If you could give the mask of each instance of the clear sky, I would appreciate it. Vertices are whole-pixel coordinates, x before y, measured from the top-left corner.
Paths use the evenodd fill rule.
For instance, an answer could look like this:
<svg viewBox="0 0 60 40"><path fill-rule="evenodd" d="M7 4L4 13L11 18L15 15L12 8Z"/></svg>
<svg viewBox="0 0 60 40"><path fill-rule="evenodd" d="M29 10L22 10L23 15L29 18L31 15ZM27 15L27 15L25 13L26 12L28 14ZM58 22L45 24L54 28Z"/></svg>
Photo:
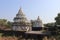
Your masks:
<svg viewBox="0 0 60 40"><path fill-rule="evenodd" d="M0 0L0 18L4 19L4 18L8 20L13 21L14 16L15 17L18 12L18 11L21 6L24 13L27 17L27 18L31 20L32 18L34 20L35 18L36 20L39 15L40 17L43 22L44 23L48 23L56 21L54 19L60 11L60 0Z"/></svg>

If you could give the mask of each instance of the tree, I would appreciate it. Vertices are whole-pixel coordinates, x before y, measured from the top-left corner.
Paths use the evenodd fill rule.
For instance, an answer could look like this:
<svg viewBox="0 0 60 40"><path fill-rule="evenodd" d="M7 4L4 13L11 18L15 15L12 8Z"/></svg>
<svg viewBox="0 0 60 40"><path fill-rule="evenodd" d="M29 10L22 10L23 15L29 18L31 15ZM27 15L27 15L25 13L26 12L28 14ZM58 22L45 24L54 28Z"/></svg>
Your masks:
<svg viewBox="0 0 60 40"><path fill-rule="evenodd" d="M7 24L7 20L5 19L0 19L0 26L6 25Z"/></svg>
<svg viewBox="0 0 60 40"><path fill-rule="evenodd" d="M56 20L55 24L58 25L60 25L60 13L58 13L58 16L54 19Z"/></svg>
<svg viewBox="0 0 60 40"><path fill-rule="evenodd" d="M12 26L12 22L8 21L5 19L0 19L0 27L5 26L6 28L10 28Z"/></svg>
<svg viewBox="0 0 60 40"><path fill-rule="evenodd" d="M12 24L12 22L8 21L7 23L7 27L10 28L11 28Z"/></svg>
<svg viewBox="0 0 60 40"><path fill-rule="evenodd" d="M55 23L48 23L43 25L46 27L54 27L55 25Z"/></svg>

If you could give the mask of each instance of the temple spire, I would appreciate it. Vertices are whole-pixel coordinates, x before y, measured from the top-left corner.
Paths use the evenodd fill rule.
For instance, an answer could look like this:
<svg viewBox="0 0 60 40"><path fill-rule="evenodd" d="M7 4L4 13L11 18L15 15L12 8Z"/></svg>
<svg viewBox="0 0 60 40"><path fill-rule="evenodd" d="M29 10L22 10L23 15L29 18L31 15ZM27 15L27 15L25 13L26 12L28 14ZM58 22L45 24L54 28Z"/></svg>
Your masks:
<svg viewBox="0 0 60 40"><path fill-rule="evenodd" d="M32 30L30 28L31 24L30 24L22 10L22 9L21 7L16 15L16 17L14 17L13 29L12 27L13 30L22 31L27 31Z"/></svg>
<svg viewBox="0 0 60 40"><path fill-rule="evenodd" d="M21 7L20 8L18 12L19 15L24 15L24 14Z"/></svg>
<svg viewBox="0 0 60 40"><path fill-rule="evenodd" d="M16 15L15 19L14 17L15 22L27 22L28 21L25 15L22 10L22 9L21 7Z"/></svg>
<svg viewBox="0 0 60 40"><path fill-rule="evenodd" d="M37 20L40 20L40 17L38 16Z"/></svg>

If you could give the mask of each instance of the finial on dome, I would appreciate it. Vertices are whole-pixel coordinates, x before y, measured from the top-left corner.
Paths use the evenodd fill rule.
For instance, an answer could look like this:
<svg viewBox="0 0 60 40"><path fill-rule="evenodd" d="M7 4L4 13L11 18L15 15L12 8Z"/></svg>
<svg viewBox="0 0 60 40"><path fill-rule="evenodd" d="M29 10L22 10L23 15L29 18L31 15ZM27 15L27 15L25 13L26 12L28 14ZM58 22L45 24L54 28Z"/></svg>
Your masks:
<svg viewBox="0 0 60 40"><path fill-rule="evenodd" d="M22 8L21 6L18 12L18 14L23 14Z"/></svg>
<svg viewBox="0 0 60 40"><path fill-rule="evenodd" d="M37 20L40 20L40 17L38 16Z"/></svg>
<svg viewBox="0 0 60 40"><path fill-rule="evenodd" d="M20 7L19 11L22 11L22 7Z"/></svg>

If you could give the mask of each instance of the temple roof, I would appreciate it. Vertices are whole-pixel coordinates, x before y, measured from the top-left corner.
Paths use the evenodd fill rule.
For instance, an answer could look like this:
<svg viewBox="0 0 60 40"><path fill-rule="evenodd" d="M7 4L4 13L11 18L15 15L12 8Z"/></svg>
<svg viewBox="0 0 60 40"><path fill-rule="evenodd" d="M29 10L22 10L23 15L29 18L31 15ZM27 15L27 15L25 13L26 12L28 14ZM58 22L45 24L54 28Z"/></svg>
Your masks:
<svg viewBox="0 0 60 40"><path fill-rule="evenodd" d="M18 12L18 14L23 15L24 15L21 7Z"/></svg>
<svg viewBox="0 0 60 40"><path fill-rule="evenodd" d="M37 34L46 35L51 35L51 32L49 31L44 31L40 30L42 31L32 31L26 32L24 33L31 34L36 34L39 35Z"/></svg>
<svg viewBox="0 0 60 40"><path fill-rule="evenodd" d="M28 22L28 21L25 15L22 10L22 9L21 7L16 15L15 19L14 17L14 22Z"/></svg>
<svg viewBox="0 0 60 40"><path fill-rule="evenodd" d="M38 16L37 20L40 21L41 21L40 17Z"/></svg>
<svg viewBox="0 0 60 40"><path fill-rule="evenodd" d="M17 16L21 16L25 17L25 15L22 10L22 9L21 7L16 15Z"/></svg>

